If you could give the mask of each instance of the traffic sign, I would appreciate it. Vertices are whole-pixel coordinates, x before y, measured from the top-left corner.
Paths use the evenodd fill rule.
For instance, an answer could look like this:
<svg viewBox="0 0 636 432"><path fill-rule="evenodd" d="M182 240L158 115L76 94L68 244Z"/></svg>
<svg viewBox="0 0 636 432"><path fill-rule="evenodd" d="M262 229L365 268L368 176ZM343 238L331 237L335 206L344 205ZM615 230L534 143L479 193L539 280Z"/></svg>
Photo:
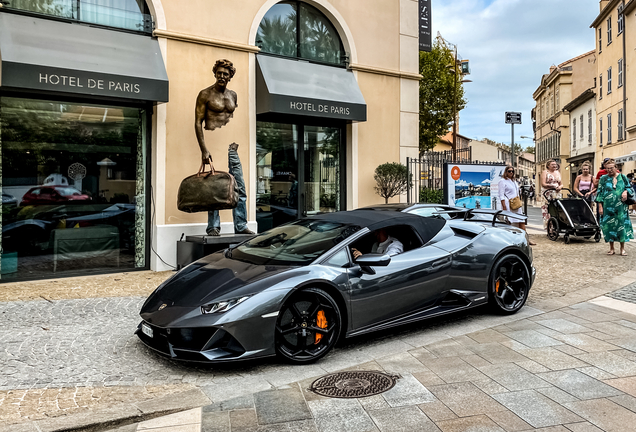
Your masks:
<svg viewBox="0 0 636 432"><path fill-rule="evenodd" d="M521 118L521 112L506 112L505 115L505 123L508 124L520 124L522 123Z"/></svg>

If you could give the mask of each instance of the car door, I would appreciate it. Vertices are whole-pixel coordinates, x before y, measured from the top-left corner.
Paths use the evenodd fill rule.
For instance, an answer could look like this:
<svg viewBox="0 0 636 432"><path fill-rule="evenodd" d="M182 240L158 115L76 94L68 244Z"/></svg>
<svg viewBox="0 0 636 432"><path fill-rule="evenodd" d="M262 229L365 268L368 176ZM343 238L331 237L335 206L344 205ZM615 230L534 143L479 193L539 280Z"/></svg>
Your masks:
<svg viewBox="0 0 636 432"><path fill-rule="evenodd" d="M370 274L358 265L354 264L349 270L350 296L353 324L353 328L357 330L384 322L433 306L446 289L446 282L450 273L451 258L449 253L432 245L427 245L391 257L391 261L387 267L372 267L374 274Z"/></svg>

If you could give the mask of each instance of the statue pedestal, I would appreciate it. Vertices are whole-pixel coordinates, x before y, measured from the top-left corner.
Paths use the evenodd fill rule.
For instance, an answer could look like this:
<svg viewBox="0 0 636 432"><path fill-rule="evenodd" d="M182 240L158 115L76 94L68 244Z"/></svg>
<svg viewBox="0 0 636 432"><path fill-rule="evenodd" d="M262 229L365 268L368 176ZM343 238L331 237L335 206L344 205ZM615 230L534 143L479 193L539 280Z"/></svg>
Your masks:
<svg viewBox="0 0 636 432"><path fill-rule="evenodd" d="M201 258L210 254L227 248L233 245L237 244L254 237L254 235L244 234L223 234L219 236L200 235L186 236L185 240L181 240L177 242L177 271L189 264Z"/></svg>

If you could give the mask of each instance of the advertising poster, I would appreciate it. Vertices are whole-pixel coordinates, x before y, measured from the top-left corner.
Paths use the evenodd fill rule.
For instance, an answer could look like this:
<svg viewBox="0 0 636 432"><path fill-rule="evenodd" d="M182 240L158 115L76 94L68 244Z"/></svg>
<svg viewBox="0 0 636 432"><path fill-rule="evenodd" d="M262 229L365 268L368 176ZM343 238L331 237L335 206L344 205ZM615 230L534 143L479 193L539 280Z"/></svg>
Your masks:
<svg viewBox="0 0 636 432"><path fill-rule="evenodd" d="M498 184L501 179L505 169L505 165L467 164L458 164L446 163L444 171L444 182L445 188L444 192L447 204L460 207L471 208L500 209L501 205L498 198Z"/></svg>

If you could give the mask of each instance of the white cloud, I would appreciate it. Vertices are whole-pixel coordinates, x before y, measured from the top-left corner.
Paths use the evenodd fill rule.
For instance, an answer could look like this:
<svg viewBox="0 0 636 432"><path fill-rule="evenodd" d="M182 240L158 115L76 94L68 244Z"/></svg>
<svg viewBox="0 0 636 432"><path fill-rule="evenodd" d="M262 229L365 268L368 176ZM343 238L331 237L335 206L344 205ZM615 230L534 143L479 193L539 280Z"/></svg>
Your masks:
<svg viewBox="0 0 636 432"><path fill-rule="evenodd" d="M468 105L461 113L459 133L473 139L486 137L500 142L509 143L511 138L511 126L504 123L504 112L509 111L521 111L523 124L515 126L515 142L525 146L532 145L531 140L521 140L519 136L533 136L530 112L534 105L532 95L539 85L542 74L548 73L550 65L556 65L595 48L595 33L589 26L599 13L599 0L432 0L433 36L439 31L446 40L457 45L459 57L470 60L471 75L466 78L474 82L464 84Z"/></svg>

